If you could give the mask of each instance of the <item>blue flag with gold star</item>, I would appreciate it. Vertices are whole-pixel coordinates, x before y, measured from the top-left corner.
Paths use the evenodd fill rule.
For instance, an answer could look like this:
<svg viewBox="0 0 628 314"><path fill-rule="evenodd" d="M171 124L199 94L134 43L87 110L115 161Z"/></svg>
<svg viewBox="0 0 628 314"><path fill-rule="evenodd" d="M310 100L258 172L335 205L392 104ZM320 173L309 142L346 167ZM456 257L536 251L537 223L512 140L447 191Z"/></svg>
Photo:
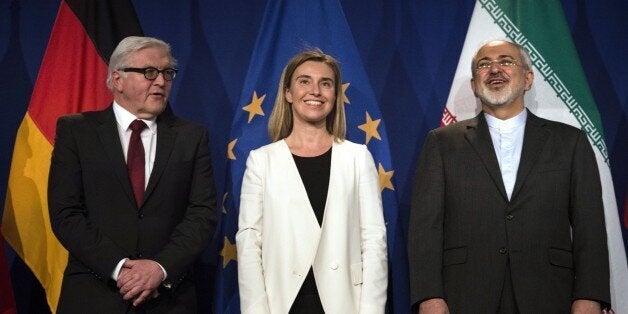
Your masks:
<svg viewBox="0 0 628 314"><path fill-rule="evenodd" d="M216 279L215 308L216 313L240 313L237 279L237 257L235 242L238 221L239 195L247 157L250 151L270 142L267 130L268 118L272 110L281 73L290 58L304 49L317 47L338 60L343 78L344 102L347 120L347 140L366 144L373 156L377 167L387 229L389 264L389 285L388 308L397 313L409 312L409 304L405 242L401 231L397 232L398 208L394 185L395 181L385 124L356 46L339 1L317 0L294 1L283 0L268 2L252 55L250 64L233 121L227 155L228 161L227 180L223 200L220 227L222 241Z"/></svg>

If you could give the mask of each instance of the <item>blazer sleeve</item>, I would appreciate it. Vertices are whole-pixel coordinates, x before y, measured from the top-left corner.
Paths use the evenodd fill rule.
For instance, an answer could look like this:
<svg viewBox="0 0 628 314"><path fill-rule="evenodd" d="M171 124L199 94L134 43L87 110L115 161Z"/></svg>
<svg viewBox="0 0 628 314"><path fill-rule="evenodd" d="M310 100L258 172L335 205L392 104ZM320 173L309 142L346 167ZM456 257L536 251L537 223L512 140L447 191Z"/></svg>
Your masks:
<svg viewBox="0 0 628 314"><path fill-rule="evenodd" d="M81 132L77 126L82 118L78 115L60 117L57 122L55 142L52 154L48 185L48 195L49 211L52 230L63 246L77 259L86 266L97 278L106 282L111 279L111 275L117 263L124 258L128 257L130 253L126 252L104 233L100 231L99 227L90 220L88 210L85 206L81 163L75 133Z"/></svg>
<svg viewBox="0 0 628 314"><path fill-rule="evenodd" d="M240 205L238 223L238 231L236 235L236 240L238 260L238 280L240 299L240 305L242 313L270 313L266 291L262 262L262 245L264 201L264 168L265 163L264 156L258 151L251 151L246 163L246 168L243 179L240 197Z"/></svg>
<svg viewBox="0 0 628 314"><path fill-rule="evenodd" d="M383 213L381 194L379 188L378 177L373 158L366 146L362 145L361 165L359 176L359 200L361 240L363 271L363 281L360 302L360 313L384 313L387 296L388 272L386 229Z"/></svg>
<svg viewBox="0 0 628 314"><path fill-rule="evenodd" d="M437 137L435 131L431 131L428 135L419 159L418 167L415 173L412 191L407 245L409 266L411 304L415 305L419 302L432 298L444 298L444 292L442 274L443 232L445 188L444 167Z"/></svg>
<svg viewBox="0 0 628 314"><path fill-rule="evenodd" d="M194 159L193 173L184 216L174 229L167 244L155 255L155 260L163 266L169 274L164 284L176 285L185 275L198 256L207 245L215 230L216 220L215 212L216 202L216 194L210 155L207 130L203 128L198 134L194 146L189 147L196 151Z"/></svg>
<svg viewBox="0 0 628 314"><path fill-rule="evenodd" d="M609 262L601 184L595 156L587 137L583 131L579 131L579 136L575 147L572 168L570 199L570 217L572 225L573 249L573 254L575 277L573 296L574 300L579 299L587 299L599 301L610 304Z"/></svg>

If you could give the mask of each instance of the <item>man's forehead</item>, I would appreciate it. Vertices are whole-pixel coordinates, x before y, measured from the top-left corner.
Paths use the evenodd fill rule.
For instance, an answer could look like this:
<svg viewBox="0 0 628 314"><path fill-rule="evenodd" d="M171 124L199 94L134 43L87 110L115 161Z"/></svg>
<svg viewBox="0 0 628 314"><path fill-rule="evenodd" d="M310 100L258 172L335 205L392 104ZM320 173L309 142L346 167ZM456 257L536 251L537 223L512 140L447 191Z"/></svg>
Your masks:
<svg viewBox="0 0 628 314"><path fill-rule="evenodd" d="M481 47L476 56L476 59L491 58L497 58L501 56L510 56L514 58L520 58L519 52L517 48L513 44L503 41L494 41L488 43Z"/></svg>

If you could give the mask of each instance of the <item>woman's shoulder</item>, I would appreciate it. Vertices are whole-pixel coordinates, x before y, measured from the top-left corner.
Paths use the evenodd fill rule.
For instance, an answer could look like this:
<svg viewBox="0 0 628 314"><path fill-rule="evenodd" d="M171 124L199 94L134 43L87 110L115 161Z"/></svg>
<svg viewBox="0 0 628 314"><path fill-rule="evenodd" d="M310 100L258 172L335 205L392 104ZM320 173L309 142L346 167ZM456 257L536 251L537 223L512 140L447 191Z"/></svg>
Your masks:
<svg viewBox="0 0 628 314"><path fill-rule="evenodd" d="M341 142L335 142L332 154L336 154L337 156L341 156L341 159L366 161L373 160L372 155L365 144L361 144L352 142L348 140L345 140Z"/></svg>
<svg viewBox="0 0 628 314"><path fill-rule="evenodd" d="M280 140L275 142L267 144L252 150L250 152L251 155L268 155L283 151L288 148L284 140Z"/></svg>
<svg viewBox="0 0 628 314"><path fill-rule="evenodd" d="M350 141L345 139L346 140L344 140L340 142L334 142L334 149L336 150L349 152L358 153L368 151L367 147L365 144L361 144Z"/></svg>

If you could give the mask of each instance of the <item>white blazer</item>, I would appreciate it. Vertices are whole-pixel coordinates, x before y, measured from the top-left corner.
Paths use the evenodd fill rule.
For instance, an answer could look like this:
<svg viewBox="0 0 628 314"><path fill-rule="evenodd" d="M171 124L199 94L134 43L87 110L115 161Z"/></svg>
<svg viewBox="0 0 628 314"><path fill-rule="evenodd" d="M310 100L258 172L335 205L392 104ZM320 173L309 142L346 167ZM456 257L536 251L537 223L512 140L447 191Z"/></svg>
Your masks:
<svg viewBox="0 0 628 314"><path fill-rule="evenodd" d="M388 269L387 264L386 231L376 169L371 155L365 146L346 141L333 143L329 185L322 227L318 223L291 153L285 141L281 140L250 152L242 184L238 231L236 237L238 260L238 278L241 309L242 313L288 313L309 270L312 266L323 308L326 313L384 313L387 294Z"/></svg>

